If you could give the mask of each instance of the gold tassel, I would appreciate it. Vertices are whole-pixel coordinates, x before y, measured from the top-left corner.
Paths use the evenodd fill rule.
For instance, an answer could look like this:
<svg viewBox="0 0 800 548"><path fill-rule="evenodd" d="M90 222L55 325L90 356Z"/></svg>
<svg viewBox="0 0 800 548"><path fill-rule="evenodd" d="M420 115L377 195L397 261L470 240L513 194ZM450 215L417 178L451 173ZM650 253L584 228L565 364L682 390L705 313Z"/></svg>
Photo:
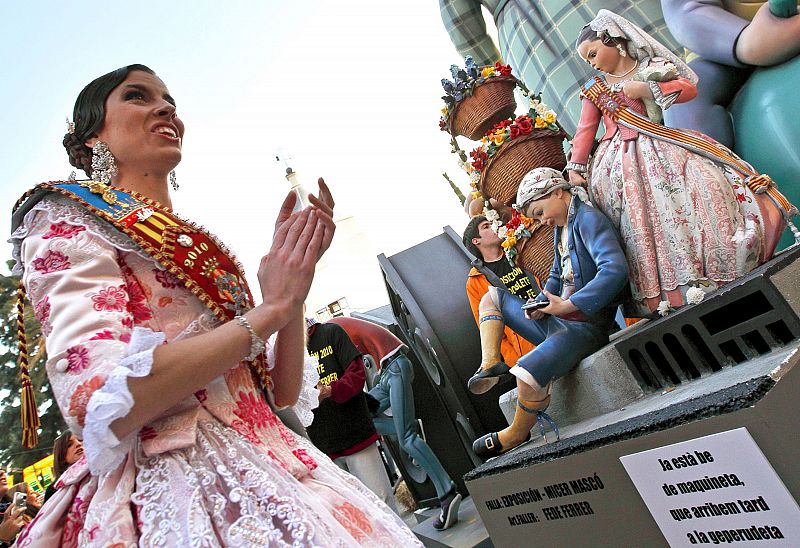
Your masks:
<svg viewBox="0 0 800 548"><path fill-rule="evenodd" d="M34 448L38 443L38 430L40 423L32 382L30 375L24 320L24 310L25 290L21 281L17 293L17 312L18 346L19 353L18 364L20 369L21 389L21 412L22 434L22 444L24 448Z"/></svg>

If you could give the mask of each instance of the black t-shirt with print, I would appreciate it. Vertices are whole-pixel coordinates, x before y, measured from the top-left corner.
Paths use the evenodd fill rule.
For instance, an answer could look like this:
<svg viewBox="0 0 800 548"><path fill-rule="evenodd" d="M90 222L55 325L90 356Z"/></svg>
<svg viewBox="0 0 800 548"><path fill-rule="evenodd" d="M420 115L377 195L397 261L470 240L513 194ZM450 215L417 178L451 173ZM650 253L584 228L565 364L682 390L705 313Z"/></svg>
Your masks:
<svg viewBox="0 0 800 548"><path fill-rule="evenodd" d="M505 257L501 257L499 260L491 262L484 262L484 265L501 279L511 293L519 297L524 300L533 299L538 295L538 288L531 286L530 279L519 266L512 267Z"/></svg>
<svg viewBox="0 0 800 548"><path fill-rule="evenodd" d="M376 431L368 411L365 395L363 391L343 403L336 403L330 398L323 400L318 408L313 410L314 419L307 431L313 443L326 454L339 454L372 436ZM308 352L319 360L318 370L321 384L327 385L340 379L351 362L361 355L343 328L335 324L317 324L308 341Z"/></svg>

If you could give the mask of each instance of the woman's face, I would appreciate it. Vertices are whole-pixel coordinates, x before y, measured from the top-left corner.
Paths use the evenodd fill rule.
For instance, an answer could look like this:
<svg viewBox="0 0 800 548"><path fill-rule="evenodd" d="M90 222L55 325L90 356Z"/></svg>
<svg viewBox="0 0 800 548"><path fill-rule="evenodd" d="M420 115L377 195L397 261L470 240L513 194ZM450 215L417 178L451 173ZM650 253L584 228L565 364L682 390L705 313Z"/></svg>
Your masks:
<svg viewBox="0 0 800 548"><path fill-rule="evenodd" d="M65 457L65 460L68 465L74 464L83 454L83 446L81 441L77 439L75 435L71 435L68 444Z"/></svg>
<svg viewBox="0 0 800 548"><path fill-rule="evenodd" d="M615 73L619 72L619 66L623 59L615 46L606 46L599 38L594 40L582 42L578 48L579 55L595 69L607 73Z"/></svg>
<svg viewBox="0 0 800 548"><path fill-rule="evenodd" d="M184 127L182 121L177 117L175 103L164 84L157 76L141 71L134 71L106 98L104 123L96 137L88 140L86 146L92 146L98 140L105 142L115 159L121 178L129 171L163 176L175 167L181 159L181 149Z"/></svg>

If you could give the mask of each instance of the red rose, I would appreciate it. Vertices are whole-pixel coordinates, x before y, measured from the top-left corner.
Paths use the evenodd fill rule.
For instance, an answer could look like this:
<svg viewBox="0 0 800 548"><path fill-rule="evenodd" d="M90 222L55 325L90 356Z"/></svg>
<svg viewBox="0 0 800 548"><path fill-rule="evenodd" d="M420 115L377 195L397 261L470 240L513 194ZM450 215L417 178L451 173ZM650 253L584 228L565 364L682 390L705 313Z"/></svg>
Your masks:
<svg viewBox="0 0 800 548"><path fill-rule="evenodd" d="M517 121L521 134L524 135L531 133L533 126L531 119L528 117L520 117Z"/></svg>
<svg viewBox="0 0 800 548"><path fill-rule="evenodd" d="M510 127L510 139L514 139L520 135L521 131L519 125L513 123Z"/></svg>
<svg viewBox="0 0 800 548"><path fill-rule="evenodd" d="M447 125L445 121L445 120L440 118L439 125L440 130L443 131L448 131L447 129Z"/></svg>
<svg viewBox="0 0 800 548"><path fill-rule="evenodd" d="M512 71L510 65L502 65L501 63L497 62L496 62L495 66L495 70L499 72L502 76L510 76Z"/></svg>

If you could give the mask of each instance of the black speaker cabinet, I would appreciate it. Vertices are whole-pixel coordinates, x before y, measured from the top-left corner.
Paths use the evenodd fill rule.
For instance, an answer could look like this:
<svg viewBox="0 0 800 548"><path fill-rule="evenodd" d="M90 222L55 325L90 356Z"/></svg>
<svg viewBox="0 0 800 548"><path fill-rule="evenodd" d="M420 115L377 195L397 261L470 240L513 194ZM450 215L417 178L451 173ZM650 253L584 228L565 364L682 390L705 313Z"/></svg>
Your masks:
<svg viewBox="0 0 800 548"><path fill-rule="evenodd" d="M514 380L508 380L482 395L473 395L466 388L467 381L480 364L480 344L479 333L470 309L465 287L472 257L464 247L459 236L449 227L445 227L442 234L390 257L383 255L378 257L386 285L394 318L420 361L426 374L456 425L463 445L469 449L473 440L480 435L505 428L507 423L498 405L498 397L515 386Z"/></svg>
<svg viewBox="0 0 800 548"><path fill-rule="evenodd" d="M481 462L465 447L457 428L441 399L425 373L417 354L412 349L407 355L414 369L414 379L412 385L414 394L415 416L420 421L428 444L463 495L467 493L463 478L464 474ZM426 472L413 461L398 444L396 438L385 438L384 442L419 507L438 506L438 498L433 484L428 477ZM408 337L393 318L391 308L388 306L363 313L352 313L353 317L372 322L389 330L408 345Z"/></svg>

